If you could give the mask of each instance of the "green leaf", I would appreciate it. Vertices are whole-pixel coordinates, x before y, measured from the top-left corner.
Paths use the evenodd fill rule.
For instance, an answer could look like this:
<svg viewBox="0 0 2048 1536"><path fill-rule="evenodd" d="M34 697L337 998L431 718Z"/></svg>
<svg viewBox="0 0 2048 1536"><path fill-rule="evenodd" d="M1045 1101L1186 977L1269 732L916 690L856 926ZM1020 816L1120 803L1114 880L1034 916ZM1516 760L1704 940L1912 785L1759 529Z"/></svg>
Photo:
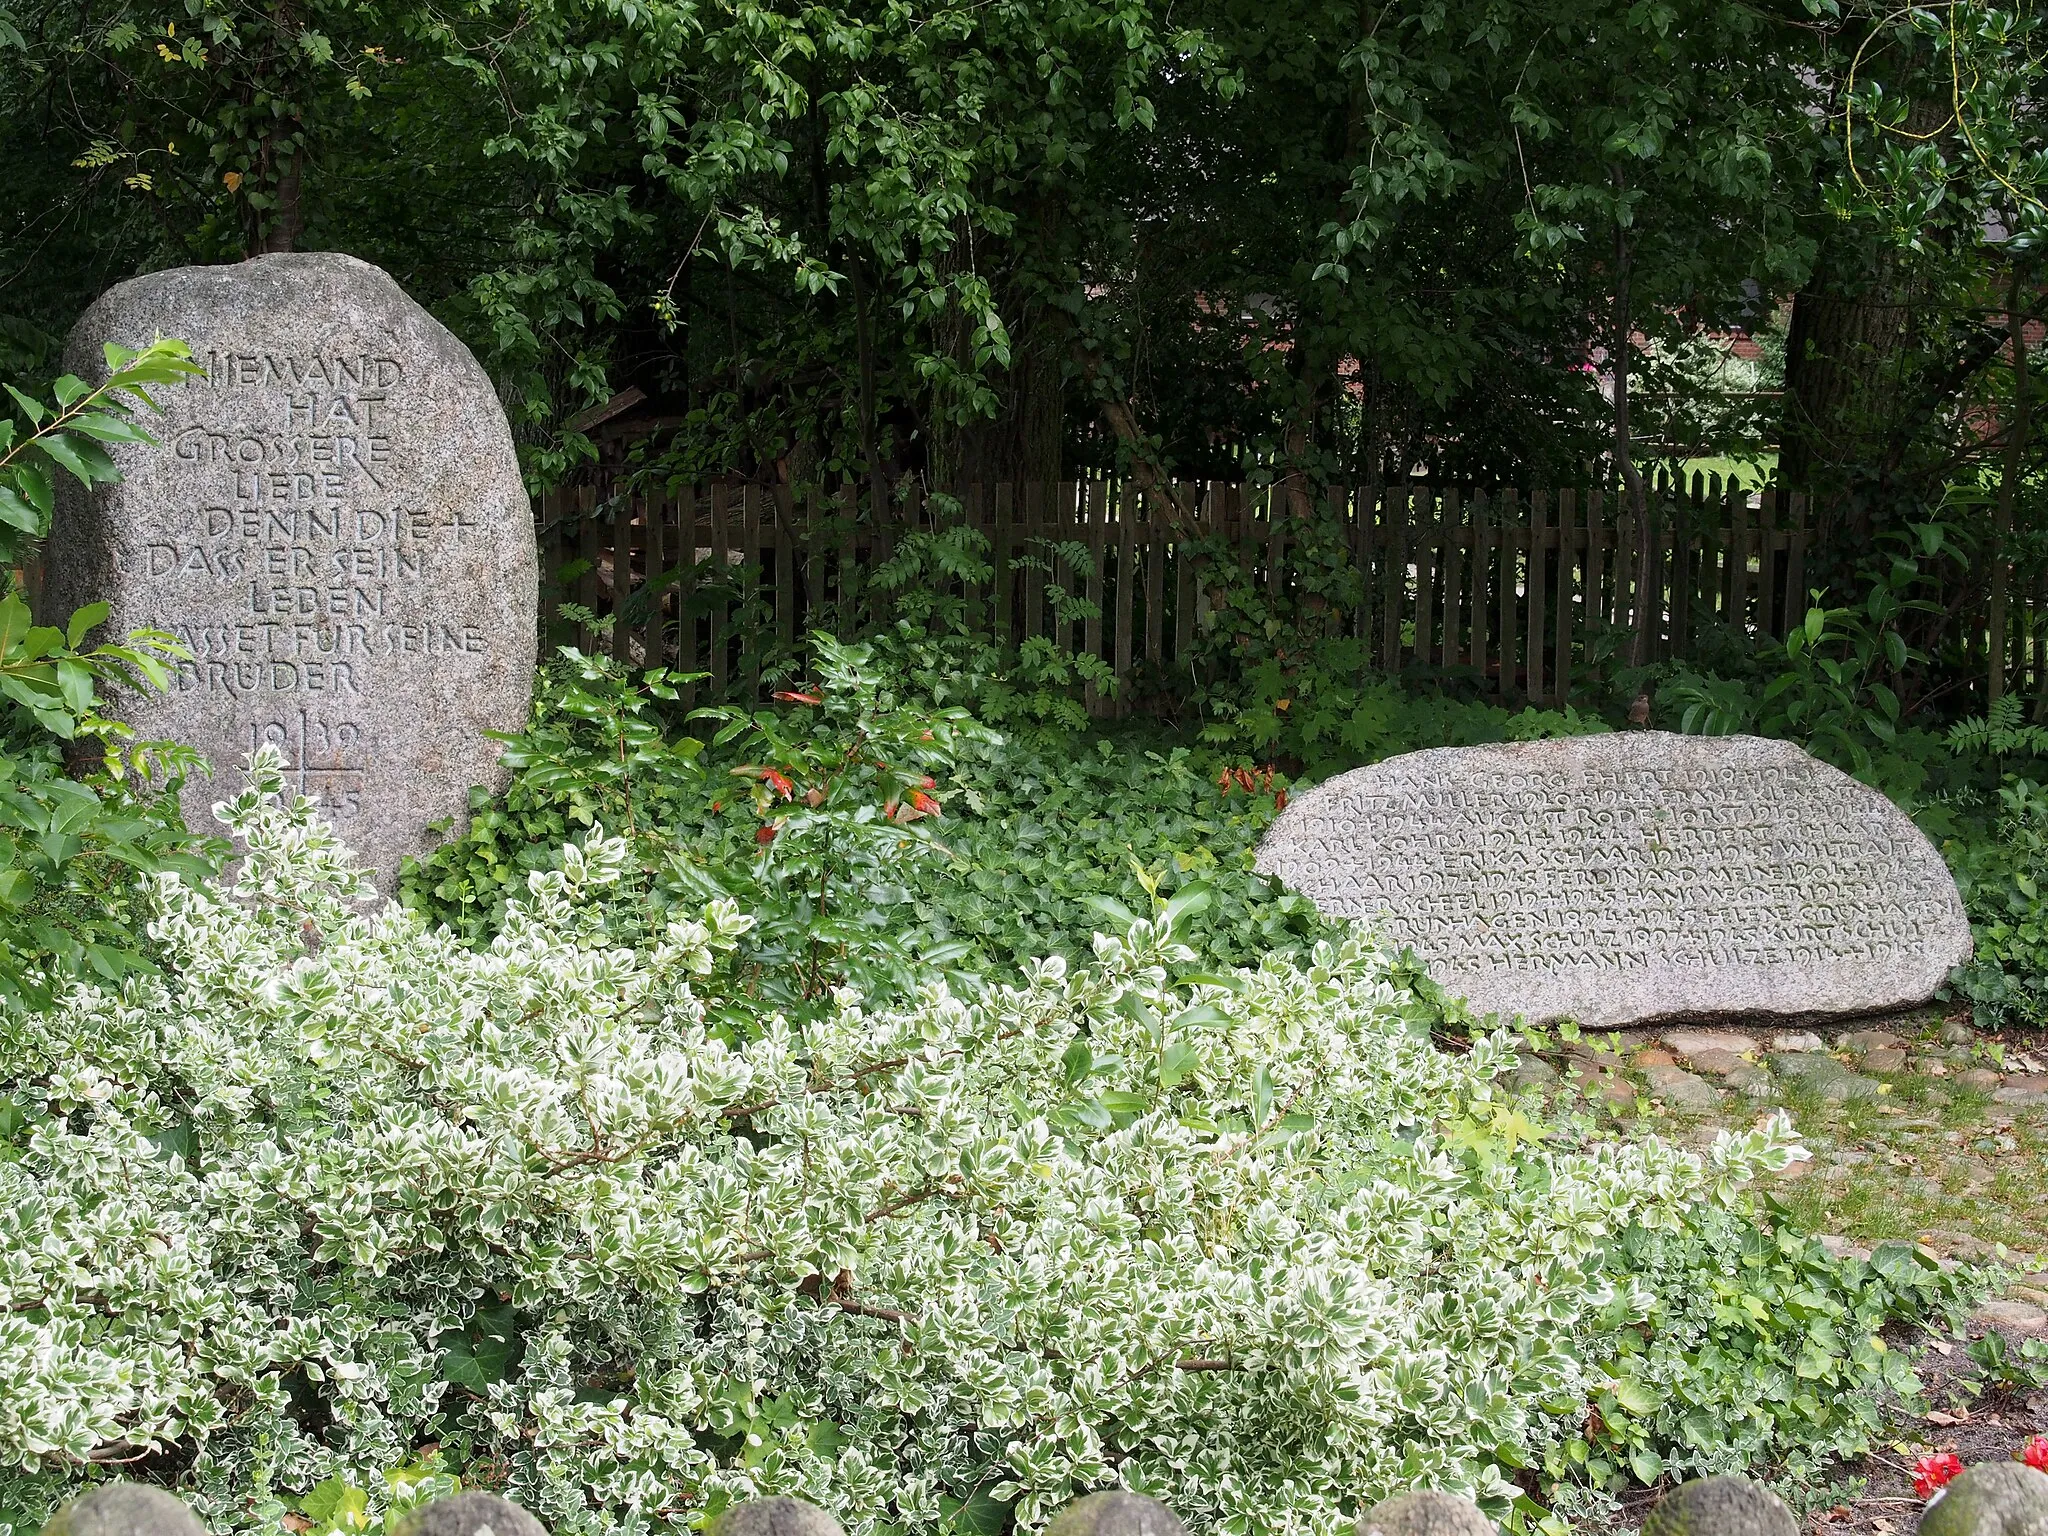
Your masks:
<svg viewBox="0 0 2048 1536"><path fill-rule="evenodd" d="M1010 1524L1011 1504L994 1498L985 1488L977 1488L964 1502L942 1494L939 1500L942 1517L941 1528L960 1536L1001 1536Z"/></svg>
<svg viewBox="0 0 2048 1536"><path fill-rule="evenodd" d="M90 413L73 418L67 425L67 430L78 432L102 442L153 445L157 440L147 431L127 418L101 413Z"/></svg>
<svg viewBox="0 0 2048 1536"><path fill-rule="evenodd" d="M465 1328L445 1332L439 1337L441 1379L482 1396L490 1385L507 1379L523 1353L523 1339L518 1332L513 1307L508 1304L479 1308Z"/></svg>
<svg viewBox="0 0 2048 1536"><path fill-rule="evenodd" d="M47 408L33 397L10 384L5 386L7 392L20 407L33 425L39 428L49 414Z"/></svg>
<svg viewBox="0 0 2048 1536"><path fill-rule="evenodd" d="M33 536L40 536L46 525L46 514L42 513L12 487L0 483L0 522ZM17 480L21 473L17 469Z"/></svg>
<svg viewBox="0 0 2048 1536"><path fill-rule="evenodd" d="M118 471L104 449L87 439L73 438L60 431L38 438L37 445L54 461L69 471L85 486L118 478Z"/></svg>
<svg viewBox="0 0 2048 1536"><path fill-rule="evenodd" d="M1123 902L1105 894L1091 892L1082 894L1081 900L1083 904L1100 914L1116 925L1118 933L1126 933L1139 919Z"/></svg>
<svg viewBox="0 0 2048 1536"><path fill-rule="evenodd" d="M1213 889L1205 883L1196 883L1181 888L1166 903L1162 913L1163 922L1171 929L1181 918L1202 912L1211 905L1214 895Z"/></svg>
<svg viewBox="0 0 2048 1536"><path fill-rule="evenodd" d="M28 608L17 593L10 592L4 599L0 599L0 663L15 660L11 654L21 640L31 629L32 621Z"/></svg>
<svg viewBox="0 0 2048 1536"><path fill-rule="evenodd" d="M65 704L73 714L82 717L90 712L96 700L94 679L89 668L79 661L67 658L57 661L56 668L58 685Z"/></svg>
<svg viewBox="0 0 2048 1536"><path fill-rule="evenodd" d="M71 649L77 649L87 634L106 620L110 613L110 605L102 601L89 604L77 610L71 617L66 630L66 642Z"/></svg>
<svg viewBox="0 0 2048 1536"><path fill-rule="evenodd" d="M1654 1413L1659 1405L1660 1398L1641 1382L1629 1377L1625 1377L1614 1381L1612 1388L1617 1402L1629 1413L1637 1417L1646 1417Z"/></svg>
<svg viewBox="0 0 2048 1536"><path fill-rule="evenodd" d="M1198 1048L1185 1042L1176 1041L1168 1044L1161 1056L1159 1079L1162 1090L1170 1091L1201 1070L1202 1058Z"/></svg>
<svg viewBox="0 0 2048 1536"><path fill-rule="evenodd" d="M54 497L51 482L40 466L24 459L13 467L15 485L19 492L44 518L48 518L54 511Z"/></svg>

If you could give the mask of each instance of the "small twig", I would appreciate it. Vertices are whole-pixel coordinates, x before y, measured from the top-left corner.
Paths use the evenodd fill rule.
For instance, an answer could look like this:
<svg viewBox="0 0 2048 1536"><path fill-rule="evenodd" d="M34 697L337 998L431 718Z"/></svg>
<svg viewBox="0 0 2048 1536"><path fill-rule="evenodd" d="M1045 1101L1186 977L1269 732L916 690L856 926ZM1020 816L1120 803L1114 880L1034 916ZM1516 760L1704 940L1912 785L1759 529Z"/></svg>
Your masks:
<svg viewBox="0 0 2048 1536"><path fill-rule="evenodd" d="M940 1186L933 1186L920 1191L906 1195L877 1208L866 1215L865 1220L870 1224L920 1204L936 1196L949 1193L946 1189Z"/></svg>
<svg viewBox="0 0 2048 1536"><path fill-rule="evenodd" d="M874 1306L848 1298L832 1297L832 1304L844 1312L899 1324L906 1324L910 1319L908 1314L898 1310Z"/></svg>

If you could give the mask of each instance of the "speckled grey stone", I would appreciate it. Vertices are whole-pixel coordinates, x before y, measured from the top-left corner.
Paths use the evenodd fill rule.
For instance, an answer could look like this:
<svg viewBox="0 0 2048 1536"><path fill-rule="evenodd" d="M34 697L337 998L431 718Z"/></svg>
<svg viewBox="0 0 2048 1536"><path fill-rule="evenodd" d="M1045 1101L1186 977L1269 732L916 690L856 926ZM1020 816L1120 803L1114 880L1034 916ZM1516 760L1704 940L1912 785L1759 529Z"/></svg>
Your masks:
<svg viewBox="0 0 2048 1536"><path fill-rule="evenodd" d="M1681 1056L1696 1059L1706 1052L1720 1052L1734 1057L1758 1050L1758 1042L1753 1036L1736 1031L1714 1029L1678 1028L1664 1031L1660 1037L1664 1044Z"/></svg>
<svg viewBox="0 0 2048 1536"><path fill-rule="evenodd" d="M1159 1501L1123 1490L1109 1490L1090 1494L1065 1507L1048 1526L1046 1536L1188 1536L1182 1521Z"/></svg>
<svg viewBox="0 0 2048 1536"><path fill-rule="evenodd" d="M1754 1064L1742 1062L1724 1074L1723 1080L1727 1087L1747 1097L1754 1099L1768 1099L1774 1091L1774 1083L1768 1072Z"/></svg>
<svg viewBox="0 0 2048 1536"><path fill-rule="evenodd" d="M1772 1069L1785 1082L1798 1085L1808 1093L1824 1101L1842 1103L1870 1097L1877 1093L1879 1086L1874 1080L1856 1073L1831 1056L1822 1054L1778 1053L1770 1057Z"/></svg>
<svg viewBox="0 0 2048 1536"><path fill-rule="evenodd" d="M2007 1297L1981 1301L1971 1314L1971 1321L1983 1326L2037 1333L2048 1327L2048 1310L2024 1300Z"/></svg>
<svg viewBox="0 0 2048 1536"><path fill-rule="evenodd" d="M463 811L471 784L501 782L498 747L482 733L522 727L529 707L536 647L537 567L533 520L503 408L469 350L377 268L341 254L305 254L159 272L118 285L87 310L70 337L65 366L88 380L104 377L103 342L140 346L159 334L188 341L208 376L159 392L165 414L149 424L162 445L114 447L124 484L63 494L45 556L44 615L58 620L89 601L109 601L113 636L141 626L169 630L194 652L167 695L127 696L121 709L145 737L177 738L204 752L217 771L185 792L188 823L212 830L211 804L241 791L240 760L268 741L286 754L292 788L311 797L388 888L403 856L429 846L428 823Z"/></svg>
<svg viewBox="0 0 2048 1536"><path fill-rule="evenodd" d="M1514 1092L1531 1091L1546 1093L1560 1084L1561 1078L1557 1070L1539 1057L1523 1056L1514 1068L1503 1079Z"/></svg>
<svg viewBox="0 0 2048 1536"><path fill-rule="evenodd" d="M1720 1105L1720 1093L1699 1076L1676 1066L1657 1066L1647 1069L1645 1075L1653 1094L1665 1102L1668 1107L1681 1113L1697 1115L1710 1113Z"/></svg>
<svg viewBox="0 0 2048 1536"><path fill-rule="evenodd" d="M470 1490L433 1500L406 1513L395 1525L390 1536L547 1536L546 1530L533 1515L501 1497L481 1490Z"/></svg>
<svg viewBox="0 0 2048 1536"><path fill-rule="evenodd" d="M206 1536L205 1528L185 1503L163 1489L130 1482L117 1482L92 1489L60 1507L42 1527L42 1536Z"/></svg>
<svg viewBox="0 0 2048 1536"><path fill-rule="evenodd" d="M843 1536L842 1528L829 1513L803 1500L784 1495L750 1500L729 1508L714 1521L706 1536Z"/></svg>
<svg viewBox="0 0 2048 1536"><path fill-rule="evenodd" d="M1787 1505L1772 1492L1739 1476L1719 1475L1687 1482L1664 1495L1643 1522L1641 1536L1798 1536L1800 1524Z"/></svg>
<svg viewBox="0 0 2048 1536"><path fill-rule="evenodd" d="M1380 1503L1359 1517L1354 1526L1354 1536L1497 1536L1496 1527L1473 1502L1434 1490L1405 1493Z"/></svg>
<svg viewBox="0 0 2048 1536"><path fill-rule="evenodd" d="M1719 1013L1842 1014L1918 1003L1970 952L1970 932L1952 876L1927 838L1885 797L1783 741L1635 733L1413 753L1340 775L1296 797L1262 841L1256 867L1309 896L1327 916L1377 921L1388 940L1412 947L1438 980L1480 1009L1608 1027L1661 1017Z"/></svg>
<svg viewBox="0 0 2048 1536"><path fill-rule="evenodd" d="M2017 1461L1987 1461L1968 1468L1943 1489L1922 1513L1917 1528L1921 1536L2048 1536L2048 1476Z"/></svg>

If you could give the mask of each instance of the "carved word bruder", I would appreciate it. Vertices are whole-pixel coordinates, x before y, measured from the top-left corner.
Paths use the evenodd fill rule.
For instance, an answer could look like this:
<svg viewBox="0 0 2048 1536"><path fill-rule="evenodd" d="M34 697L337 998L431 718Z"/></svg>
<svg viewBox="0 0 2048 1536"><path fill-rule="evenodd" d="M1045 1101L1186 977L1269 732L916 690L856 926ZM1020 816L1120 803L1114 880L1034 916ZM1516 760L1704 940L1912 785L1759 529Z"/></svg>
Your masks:
<svg viewBox="0 0 2048 1536"><path fill-rule="evenodd" d="M1551 742L1418 752L1339 776L1297 798L1266 835L1257 866L1311 897L1326 915L1375 921L1389 940L1414 948L1437 979L1481 1009L1610 1026L1665 1016L1745 1012L1847 1013L1925 1000L1970 949L1969 930L1952 877L1928 839L1885 797L1784 742L1635 733Z"/></svg>
<svg viewBox="0 0 2048 1536"><path fill-rule="evenodd" d="M178 269L125 283L100 299L75 330L67 365L92 377L104 340L134 345L158 333L187 339L206 375L164 394L158 447L118 450L125 483L66 501L49 544L46 611L56 616L99 597L112 603L111 630L166 629L188 650L168 698L131 700L137 726L202 748L226 778L188 792L187 819L207 826L206 805L235 789L234 765L266 742L284 753L294 789L312 798L388 884L403 856L425 847L428 823L462 811L470 784L495 780L497 751L483 732L519 728L530 700L537 587L532 519L505 418L489 382L465 348L376 269L341 255L268 257L230 267Z"/></svg>

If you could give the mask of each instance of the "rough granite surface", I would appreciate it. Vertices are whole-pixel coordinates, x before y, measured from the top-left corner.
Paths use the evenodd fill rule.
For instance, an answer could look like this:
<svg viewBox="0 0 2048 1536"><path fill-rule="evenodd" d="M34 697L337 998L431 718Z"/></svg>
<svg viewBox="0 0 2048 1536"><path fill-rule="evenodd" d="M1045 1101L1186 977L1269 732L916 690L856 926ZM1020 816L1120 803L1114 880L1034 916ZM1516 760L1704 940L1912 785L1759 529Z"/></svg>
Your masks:
<svg viewBox="0 0 2048 1536"><path fill-rule="evenodd" d="M42 1527L43 1536L207 1536L206 1530L188 1506L169 1492L152 1486L123 1481L94 1487L60 1507Z"/></svg>
<svg viewBox="0 0 2048 1536"><path fill-rule="evenodd" d="M829 1513L803 1500L785 1495L747 1500L730 1507L712 1523L708 1536L844 1536L841 1527Z"/></svg>
<svg viewBox="0 0 2048 1536"><path fill-rule="evenodd" d="M1986 1462L1970 1467L1941 1490L1922 1515L1917 1528L1921 1536L2048 1536L2048 1475L2015 1461Z"/></svg>
<svg viewBox="0 0 2048 1536"><path fill-rule="evenodd" d="M1353 1536L1497 1536L1497 1528L1474 1503L1463 1498L1435 1491L1405 1493L1380 1503L1361 1515L1354 1524Z"/></svg>
<svg viewBox="0 0 2048 1536"><path fill-rule="evenodd" d="M1853 1013L1923 1002L1971 951L1970 931L1956 886L1938 852L1907 816L1881 795L1784 741L1635 732L1564 740L1422 751L1342 774L1296 797L1266 833L1256 866L1310 897L1328 916L1376 921L1388 940L1414 948L1436 979L1481 1010L1611 1027L1660 1018L1729 1013Z"/></svg>
<svg viewBox="0 0 2048 1536"><path fill-rule="evenodd" d="M1800 1536L1800 1522L1775 1493L1740 1476L1718 1475L1689 1482L1666 1493L1642 1523L1642 1536Z"/></svg>
<svg viewBox="0 0 2048 1536"><path fill-rule="evenodd" d="M1046 1536L1187 1536L1186 1527L1172 1511L1153 1499L1117 1488L1088 1494L1064 1508L1047 1527Z"/></svg>
<svg viewBox="0 0 2048 1536"><path fill-rule="evenodd" d="M102 343L139 346L160 335L186 340L207 376L158 393L165 413L149 425L162 446L115 446L124 483L62 496L45 555L44 618L56 621L96 599L112 605L106 634L163 628L192 651L167 695L127 696L121 708L145 738L176 738L204 752L216 772L185 790L187 823L212 828L211 805L240 791L242 758L265 742L284 753L292 788L312 798L388 890L403 856L431 846L428 824L463 811L470 785L499 783L498 749L483 732L519 729L529 708L536 643L537 564L533 521L505 415L488 379L467 349L379 269L341 254L296 254L160 272L117 285L90 308L69 337L65 366L90 381L105 377Z"/></svg>
<svg viewBox="0 0 2048 1536"><path fill-rule="evenodd" d="M526 1510L486 1491L470 1489L415 1507L395 1523L391 1536L549 1536L544 1526Z"/></svg>

